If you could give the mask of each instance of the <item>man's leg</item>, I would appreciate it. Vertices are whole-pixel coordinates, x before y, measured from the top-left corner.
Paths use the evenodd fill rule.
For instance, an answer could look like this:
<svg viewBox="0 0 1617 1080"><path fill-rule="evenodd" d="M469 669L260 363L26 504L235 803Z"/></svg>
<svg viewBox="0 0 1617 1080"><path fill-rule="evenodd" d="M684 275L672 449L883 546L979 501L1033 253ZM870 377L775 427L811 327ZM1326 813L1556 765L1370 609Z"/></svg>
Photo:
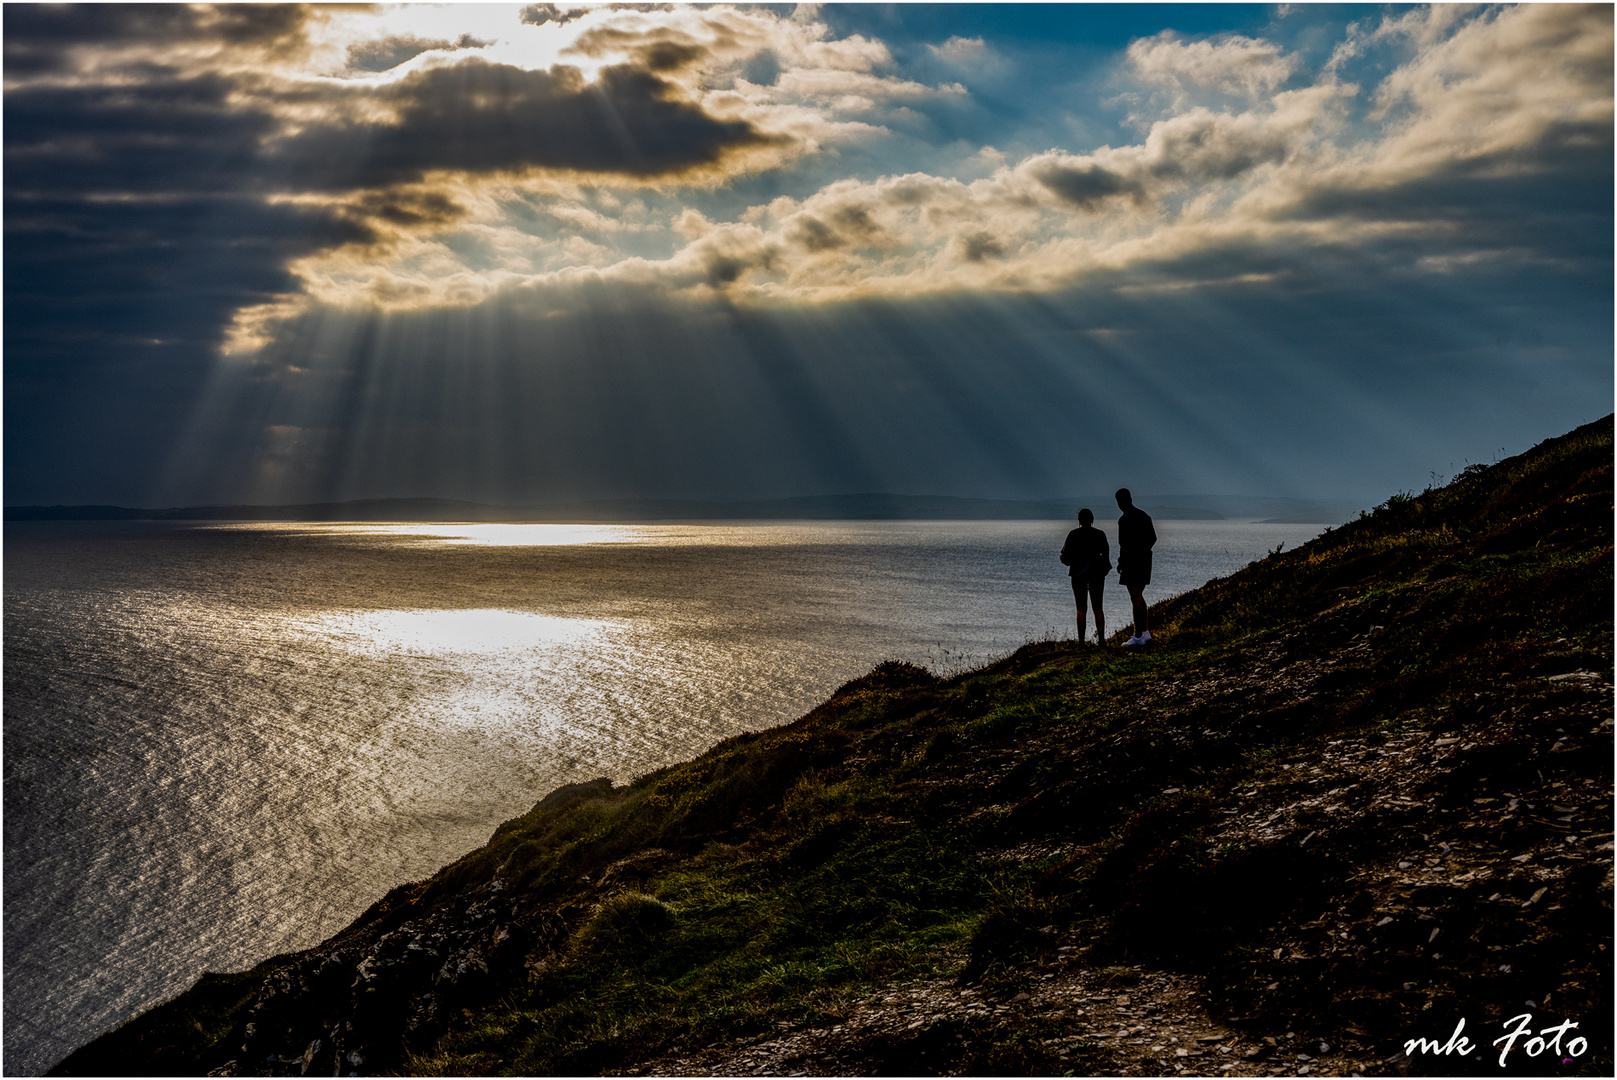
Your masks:
<svg viewBox="0 0 1617 1080"><path fill-rule="evenodd" d="M1143 586L1130 583L1127 587L1130 597L1134 622L1135 637L1140 636L1149 632L1148 617L1148 609L1143 597Z"/></svg>

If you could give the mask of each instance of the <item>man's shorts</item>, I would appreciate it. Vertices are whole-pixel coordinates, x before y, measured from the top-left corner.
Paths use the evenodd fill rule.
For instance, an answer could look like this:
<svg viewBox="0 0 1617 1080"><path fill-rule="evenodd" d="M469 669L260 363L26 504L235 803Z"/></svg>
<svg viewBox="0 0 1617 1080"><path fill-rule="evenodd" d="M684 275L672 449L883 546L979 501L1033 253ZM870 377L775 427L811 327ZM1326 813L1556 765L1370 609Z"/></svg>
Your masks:
<svg viewBox="0 0 1617 1080"><path fill-rule="evenodd" d="M1141 586L1148 585L1151 579L1152 559L1152 552L1148 550L1141 552L1120 552L1118 559L1118 572L1120 584Z"/></svg>

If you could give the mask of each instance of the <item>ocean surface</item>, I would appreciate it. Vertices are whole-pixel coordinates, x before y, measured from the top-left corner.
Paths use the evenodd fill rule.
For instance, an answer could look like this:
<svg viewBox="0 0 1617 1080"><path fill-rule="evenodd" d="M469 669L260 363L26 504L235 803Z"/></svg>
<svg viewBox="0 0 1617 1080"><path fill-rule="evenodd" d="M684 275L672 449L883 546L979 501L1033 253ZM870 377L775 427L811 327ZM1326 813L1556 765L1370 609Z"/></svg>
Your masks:
<svg viewBox="0 0 1617 1080"><path fill-rule="evenodd" d="M139 523L7 523L4 541L4 1073L40 1074L77 1046L189 986L203 970L241 970L275 953L310 946L339 930L395 884L431 875L558 785L605 775L620 782L698 753L726 736L788 722L884 658L901 658L947 674L1000 657L1031 640L1074 635L1071 590L1056 554L1071 522L772 522L701 525L410 525ZM1152 602L1229 573L1281 544L1295 548L1322 526L1159 520ZM1105 594L1109 630L1128 623L1127 596L1113 575Z"/></svg>

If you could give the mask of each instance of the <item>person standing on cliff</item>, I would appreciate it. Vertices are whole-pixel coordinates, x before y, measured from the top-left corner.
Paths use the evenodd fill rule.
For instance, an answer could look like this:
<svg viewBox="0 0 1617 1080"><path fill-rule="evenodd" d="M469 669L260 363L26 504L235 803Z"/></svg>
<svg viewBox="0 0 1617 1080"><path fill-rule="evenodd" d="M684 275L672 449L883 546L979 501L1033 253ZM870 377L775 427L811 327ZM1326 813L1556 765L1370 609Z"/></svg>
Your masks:
<svg viewBox="0 0 1617 1080"><path fill-rule="evenodd" d="M1129 591L1133 615L1135 635L1125 642L1125 647L1145 645L1152 640L1149 628L1147 606L1143 598L1143 587L1150 583L1153 547L1157 539L1150 516L1133 505L1132 496L1128 488L1119 488L1115 496L1121 513L1117 531L1119 555L1117 565L1120 583Z"/></svg>
<svg viewBox="0 0 1617 1080"><path fill-rule="evenodd" d="M1093 605L1098 644L1104 644L1105 637L1102 595L1106 574L1112 569L1107 538L1102 530L1093 527L1094 514L1090 509L1084 508L1077 511L1079 527L1070 531L1060 553L1060 561L1068 566L1077 610L1077 639L1081 644L1085 639L1086 605Z"/></svg>

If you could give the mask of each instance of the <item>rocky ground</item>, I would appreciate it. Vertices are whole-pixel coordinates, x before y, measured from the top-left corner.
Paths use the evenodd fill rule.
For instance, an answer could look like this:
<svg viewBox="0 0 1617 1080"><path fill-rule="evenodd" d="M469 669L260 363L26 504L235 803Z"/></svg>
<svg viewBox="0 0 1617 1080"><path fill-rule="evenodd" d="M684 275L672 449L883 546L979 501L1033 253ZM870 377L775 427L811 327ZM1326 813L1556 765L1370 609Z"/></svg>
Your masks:
<svg viewBox="0 0 1617 1080"><path fill-rule="evenodd" d="M1354 865L1343 887L1314 918L1271 926L1262 935L1264 957L1246 986L1256 1017L1231 1017L1232 987L1211 991L1204 976L1119 962L1103 936L1050 935L1050 945L998 993L947 981L921 982L850 1002L836 1023L777 1031L647 1063L635 1075L868 1075L973 1071L983 1047L1032 1030L1050 1071L1105 1075L1383 1075L1433 1072L1431 1057L1412 1061L1398 1043L1354 1023L1298 1024L1272 1007L1288 970L1330 968L1383 974L1373 992L1390 1000L1408 1037L1451 1035L1456 995L1478 1002L1468 1019L1479 1050L1458 1072L1497 1072L1497 1051L1485 1052L1511 1014L1533 1012L1545 1027L1565 1019L1552 991L1537 1000L1511 992L1515 967L1536 961L1534 937L1519 916L1536 911L1548 922L1588 918L1594 953L1580 973L1588 983L1609 979L1613 883L1611 760L1613 687L1608 672L1574 669L1477 691L1535 714L1537 734L1525 746L1508 717L1491 727L1328 739L1237 789L1204 834L1209 850L1294 846L1298 851L1348 846ZM1290 631L1230 661L1161 686L1158 706L1241 697L1250 715L1311 698L1325 673L1367 658L1383 628L1373 624L1334 651L1296 647L1305 630ZM1076 845L1031 840L1000 852L1004 859L1084 858ZM1588 986L1571 979L1569 1010L1589 1029L1610 1032L1606 1019L1588 1015ZM1523 1038L1508 1064L1527 1072L1564 1072L1527 1060ZM1491 766L1501 751L1516 760L1513 779L1503 780ZM1574 759L1608 763L1577 776L1556 768ZM1017 806L988 808L1009 816Z"/></svg>
<svg viewBox="0 0 1617 1080"><path fill-rule="evenodd" d="M846 1015L833 1024L767 1035L681 1057L659 1059L633 1071L632 1075L730 1075L751 1076L892 1075L938 1063L971 1061L970 1043L999 1043L1029 1031L1061 1071L1102 1075L1194 1075L1243 1076L1372 1074L1382 1063L1373 1057L1290 1031L1266 1037L1240 1033L1206 1013L1201 979L1129 966L1088 967L1084 945L1063 945L1027 989L1005 997L942 981L901 986L849 1004Z"/></svg>

